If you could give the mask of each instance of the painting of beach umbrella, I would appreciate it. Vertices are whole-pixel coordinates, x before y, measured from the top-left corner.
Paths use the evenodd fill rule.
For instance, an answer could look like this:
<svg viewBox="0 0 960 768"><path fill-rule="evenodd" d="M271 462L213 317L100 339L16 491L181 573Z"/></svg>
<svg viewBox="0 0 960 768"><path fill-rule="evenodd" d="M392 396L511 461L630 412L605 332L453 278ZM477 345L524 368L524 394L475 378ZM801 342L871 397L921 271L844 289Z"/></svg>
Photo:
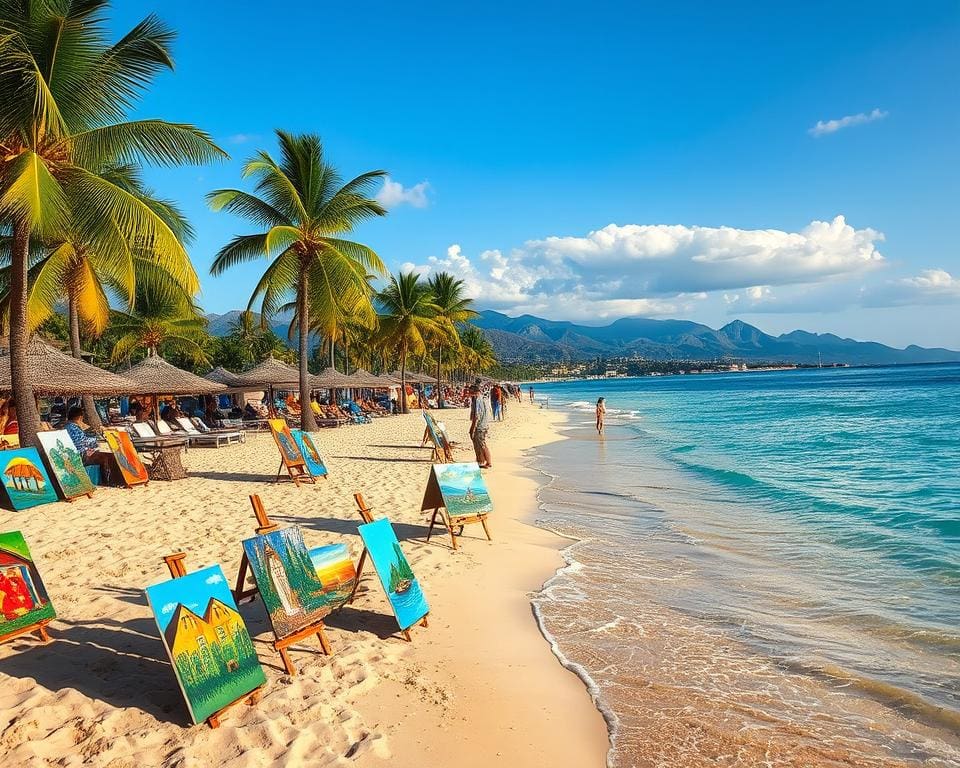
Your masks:
<svg viewBox="0 0 960 768"><path fill-rule="evenodd" d="M0 476L5 497L3 500L8 509L21 510L57 501L57 496L36 449L32 447L0 451Z"/></svg>
<svg viewBox="0 0 960 768"><path fill-rule="evenodd" d="M359 532L390 603L401 630L406 630L425 617L429 610L428 604L418 581L401 549L393 528L388 519L382 518L373 522L359 526Z"/></svg>

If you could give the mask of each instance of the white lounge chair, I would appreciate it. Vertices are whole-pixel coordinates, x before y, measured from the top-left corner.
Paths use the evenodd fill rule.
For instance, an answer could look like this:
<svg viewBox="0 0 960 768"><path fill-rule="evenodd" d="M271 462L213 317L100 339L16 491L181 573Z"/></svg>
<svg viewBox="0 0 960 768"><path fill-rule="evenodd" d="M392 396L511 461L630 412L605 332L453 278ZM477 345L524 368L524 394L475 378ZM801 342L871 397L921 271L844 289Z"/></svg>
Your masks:
<svg viewBox="0 0 960 768"><path fill-rule="evenodd" d="M178 417L177 422L180 426L187 434L200 440L206 440L212 443L216 438L216 447L219 447L221 443L226 444L245 442L245 432L232 430L211 430L199 419L192 419L185 417Z"/></svg>

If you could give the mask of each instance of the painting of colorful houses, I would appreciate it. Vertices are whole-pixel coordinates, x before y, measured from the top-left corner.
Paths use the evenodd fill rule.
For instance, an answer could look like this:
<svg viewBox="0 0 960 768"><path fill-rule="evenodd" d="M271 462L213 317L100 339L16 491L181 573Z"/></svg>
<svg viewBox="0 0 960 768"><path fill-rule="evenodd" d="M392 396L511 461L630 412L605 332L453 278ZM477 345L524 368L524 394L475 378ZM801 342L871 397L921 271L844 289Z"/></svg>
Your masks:
<svg viewBox="0 0 960 768"><path fill-rule="evenodd" d="M393 528L388 519L382 518L373 522L359 526L359 532L390 603L401 630L405 630L423 618L430 610L419 583L401 549Z"/></svg>
<svg viewBox="0 0 960 768"><path fill-rule="evenodd" d="M356 569L346 544L338 543L315 548L310 550L310 557L317 576L327 596L332 610L340 607L349 599L353 592L357 577Z"/></svg>
<svg viewBox="0 0 960 768"><path fill-rule="evenodd" d="M55 611L21 531L0 533L0 637L10 634L55 617Z"/></svg>
<svg viewBox="0 0 960 768"><path fill-rule="evenodd" d="M31 447L0 451L0 476L5 497L4 502L10 509L21 510L56 501L58 498L37 450Z"/></svg>
<svg viewBox="0 0 960 768"><path fill-rule="evenodd" d="M324 587L304 542L301 530L296 527L288 527L245 540L243 544L257 586L277 637L282 638L299 630L317 623L337 607L333 594Z"/></svg>
<svg viewBox="0 0 960 768"><path fill-rule="evenodd" d="M461 517L471 517L492 512L492 502L478 464L474 462L438 465L434 465L433 472L441 492L448 517L453 521Z"/></svg>
<svg viewBox="0 0 960 768"><path fill-rule="evenodd" d="M104 436L116 460L125 483L128 487L148 482L149 475L138 454L127 432L118 430L104 430Z"/></svg>
<svg viewBox="0 0 960 768"><path fill-rule="evenodd" d="M198 724L267 681L248 632L238 611L220 566L216 565L181 577L169 580L147 588L146 594L194 724Z"/></svg>
<svg viewBox="0 0 960 768"><path fill-rule="evenodd" d="M94 492L94 487L87 473L80 455L66 429L56 431L40 432L37 436L48 461L54 480L58 485L64 498L69 499Z"/></svg>
<svg viewBox="0 0 960 768"><path fill-rule="evenodd" d="M314 477L322 477L327 475L328 471L318 449L314 434L295 429L290 431L300 451L308 469Z"/></svg>

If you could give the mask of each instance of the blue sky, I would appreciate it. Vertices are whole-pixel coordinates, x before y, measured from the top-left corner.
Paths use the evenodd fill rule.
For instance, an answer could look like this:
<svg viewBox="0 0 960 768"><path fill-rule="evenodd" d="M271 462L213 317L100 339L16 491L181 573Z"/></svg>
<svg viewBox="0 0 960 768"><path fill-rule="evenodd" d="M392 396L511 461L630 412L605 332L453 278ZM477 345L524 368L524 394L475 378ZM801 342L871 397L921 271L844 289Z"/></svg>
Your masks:
<svg viewBox="0 0 960 768"><path fill-rule="evenodd" d="M960 155L960 3L944 2L744 3L488 3L461 8L454 4L204 2L118 2L111 21L119 33L153 10L178 31L175 72L163 75L136 114L195 123L212 134L233 158L215 167L150 171L149 178L158 191L181 202L199 232L191 251L203 281L202 305L214 313L244 307L263 263L253 264L213 280L207 273L213 255L232 235L252 231L244 221L207 210L202 197L212 188L240 185L239 166L255 149L273 149L272 129L317 132L345 176L380 167L390 173L390 216L363 226L356 236L376 248L391 268L448 269L464 277L481 307L598 324L626 315L691 318L717 327L737 316L772 333L801 328L893 343L960 346L960 248L957 244Z"/></svg>

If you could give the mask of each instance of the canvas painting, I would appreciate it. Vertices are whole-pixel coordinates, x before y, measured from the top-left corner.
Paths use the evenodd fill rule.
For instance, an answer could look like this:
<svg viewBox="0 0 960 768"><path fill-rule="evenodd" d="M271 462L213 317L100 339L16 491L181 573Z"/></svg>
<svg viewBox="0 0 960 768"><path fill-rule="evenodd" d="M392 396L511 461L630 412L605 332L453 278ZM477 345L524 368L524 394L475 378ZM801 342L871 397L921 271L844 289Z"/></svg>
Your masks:
<svg viewBox="0 0 960 768"><path fill-rule="evenodd" d="M425 596L401 549L392 526L387 518L382 518L373 522L359 526L359 532L390 603L401 630L405 630L422 619L429 611Z"/></svg>
<svg viewBox="0 0 960 768"><path fill-rule="evenodd" d="M270 419L269 423L275 440L286 464L300 465L305 463L299 448L285 420L281 419Z"/></svg>
<svg viewBox="0 0 960 768"><path fill-rule="evenodd" d="M57 431L41 432L37 435L47 459L55 482L57 483L64 498L68 499L94 492L94 487L83 464L82 458L66 429Z"/></svg>
<svg viewBox="0 0 960 768"><path fill-rule="evenodd" d="M330 601L331 610L335 610L344 604L350 597L356 583L357 576L355 566L350 556L347 545L338 543L319 547L310 550L310 557L316 574Z"/></svg>
<svg viewBox="0 0 960 768"><path fill-rule="evenodd" d="M448 517L453 521L461 517L471 517L492 512L492 502L480 469L476 462L438 465L434 465L433 470L441 492Z"/></svg>
<svg viewBox="0 0 960 768"><path fill-rule="evenodd" d="M16 510L22 510L57 501L58 497L36 448L29 447L0 451L0 476L5 494L7 505Z"/></svg>
<svg viewBox="0 0 960 768"><path fill-rule="evenodd" d="M45 620L54 619L55 612L25 540L19 531L0 533L0 637Z"/></svg>
<svg viewBox="0 0 960 768"><path fill-rule="evenodd" d="M127 485L131 486L148 482L149 476L130 438L129 434L124 431L112 430L104 430L104 436L118 464L122 477Z"/></svg>
<svg viewBox="0 0 960 768"><path fill-rule="evenodd" d="M317 444L314 434L300 430L294 428L291 433L311 474L315 477L327 476L328 472L320 453Z"/></svg>
<svg viewBox="0 0 960 768"><path fill-rule="evenodd" d="M287 527L246 540L242 543L257 585L277 637L281 638L320 621L334 609L333 597L320 581L299 527Z"/></svg>
<svg viewBox="0 0 960 768"><path fill-rule="evenodd" d="M217 565L146 588L146 595L194 723L199 723L267 681L248 632L238 611L220 566Z"/></svg>
<svg viewBox="0 0 960 768"><path fill-rule="evenodd" d="M437 449L443 451L443 446L439 437L435 422L431 415L425 411L422 414L425 421L428 434L432 442Z"/></svg>

